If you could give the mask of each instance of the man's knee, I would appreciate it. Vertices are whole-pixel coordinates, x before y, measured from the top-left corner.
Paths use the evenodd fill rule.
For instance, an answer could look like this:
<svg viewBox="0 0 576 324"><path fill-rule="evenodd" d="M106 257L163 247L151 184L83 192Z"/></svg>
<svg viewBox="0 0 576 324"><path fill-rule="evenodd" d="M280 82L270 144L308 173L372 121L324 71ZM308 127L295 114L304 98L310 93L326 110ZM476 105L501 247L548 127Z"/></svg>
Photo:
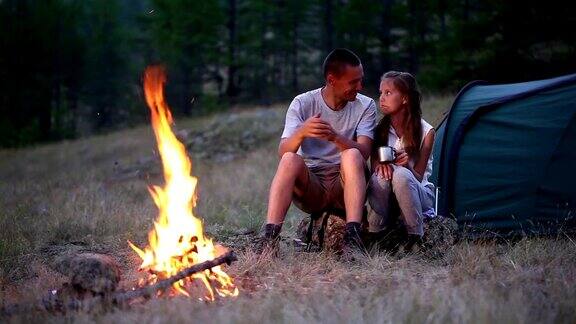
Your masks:
<svg viewBox="0 0 576 324"><path fill-rule="evenodd" d="M287 152L283 154L279 164L279 170L298 170L305 166L305 162L301 156L295 153L291 152Z"/></svg>
<svg viewBox="0 0 576 324"><path fill-rule="evenodd" d="M361 153L358 149L354 148L350 148L343 151L342 150L341 157L341 162L343 167L348 166L363 166L365 161Z"/></svg>

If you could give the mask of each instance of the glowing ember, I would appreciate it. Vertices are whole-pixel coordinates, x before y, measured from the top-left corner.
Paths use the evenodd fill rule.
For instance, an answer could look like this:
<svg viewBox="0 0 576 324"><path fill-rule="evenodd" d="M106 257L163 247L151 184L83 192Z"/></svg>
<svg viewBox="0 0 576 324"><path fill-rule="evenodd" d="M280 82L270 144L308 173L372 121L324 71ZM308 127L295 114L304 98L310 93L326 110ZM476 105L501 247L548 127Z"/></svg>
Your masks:
<svg viewBox="0 0 576 324"><path fill-rule="evenodd" d="M165 187L151 186L149 190L159 210L159 217L149 235L149 247L141 250L129 241L130 246L136 251L143 261L140 268L150 273L149 282L169 277L192 265L213 259L217 255L217 251L211 240L204 236L202 222L192 214L196 203L196 196L195 191L198 178L191 176L191 162L182 143L178 141L171 129L172 117L168 106L164 100L163 87L166 80L163 68L159 66L153 66L147 68L144 74L144 88L147 103L151 111L151 120L163 166L165 181ZM179 281L173 285L175 291L190 296L189 291L198 281L202 282L207 291L204 298L208 300L214 300L214 291L221 297L238 295L238 291L231 278L219 266L194 275L188 279Z"/></svg>

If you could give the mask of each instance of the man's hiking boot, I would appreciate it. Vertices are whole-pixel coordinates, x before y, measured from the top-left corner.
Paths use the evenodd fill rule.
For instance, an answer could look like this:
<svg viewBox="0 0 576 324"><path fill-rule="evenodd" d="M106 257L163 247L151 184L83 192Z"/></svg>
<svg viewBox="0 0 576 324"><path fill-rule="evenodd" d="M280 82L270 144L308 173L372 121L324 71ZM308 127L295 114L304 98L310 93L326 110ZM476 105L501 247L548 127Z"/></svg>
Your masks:
<svg viewBox="0 0 576 324"><path fill-rule="evenodd" d="M278 251L280 238L281 225L271 224L266 224L263 231L262 235L254 241L253 250L256 254L261 255L268 254L272 255L276 255Z"/></svg>
<svg viewBox="0 0 576 324"><path fill-rule="evenodd" d="M346 224L344 236L343 241L343 246L342 251L341 260L345 262L353 262L358 260L361 258L366 256L366 251L363 244L362 240L360 236L360 224L355 222L350 222Z"/></svg>

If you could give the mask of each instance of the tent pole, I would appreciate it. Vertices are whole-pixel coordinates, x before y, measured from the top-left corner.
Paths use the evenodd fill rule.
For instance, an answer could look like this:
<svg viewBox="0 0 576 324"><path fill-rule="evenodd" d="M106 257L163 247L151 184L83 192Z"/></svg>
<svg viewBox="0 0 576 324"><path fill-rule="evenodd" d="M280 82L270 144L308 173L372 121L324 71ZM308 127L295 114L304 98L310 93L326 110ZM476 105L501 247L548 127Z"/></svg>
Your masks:
<svg viewBox="0 0 576 324"><path fill-rule="evenodd" d="M435 190L435 212L437 216L438 214L438 207L439 195L439 191L440 193L439 187L436 187Z"/></svg>

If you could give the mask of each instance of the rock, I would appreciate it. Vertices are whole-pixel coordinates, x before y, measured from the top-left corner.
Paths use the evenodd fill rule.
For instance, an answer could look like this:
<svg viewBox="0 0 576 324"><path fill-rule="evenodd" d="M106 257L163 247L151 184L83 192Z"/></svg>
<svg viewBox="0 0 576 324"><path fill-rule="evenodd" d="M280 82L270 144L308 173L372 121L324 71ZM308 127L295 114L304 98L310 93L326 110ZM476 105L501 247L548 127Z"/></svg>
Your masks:
<svg viewBox="0 0 576 324"><path fill-rule="evenodd" d="M65 258L61 261L60 268L64 270L65 274L69 276L72 287L79 291L87 291L96 294L101 294L115 291L121 278L120 265L111 257L103 254L91 253L80 253Z"/></svg>
<svg viewBox="0 0 576 324"><path fill-rule="evenodd" d="M175 132L176 139L177 138L180 142L185 143L189 141L189 138L192 132L190 130L186 129L182 129Z"/></svg>
<svg viewBox="0 0 576 324"><path fill-rule="evenodd" d="M424 234L423 241L424 252L428 257L435 258L440 258L453 246L456 241L458 232L458 227L457 223L454 219L441 216L436 216L425 223L424 228L425 236Z"/></svg>
<svg viewBox="0 0 576 324"><path fill-rule="evenodd" d="M324 236L323 248L328 251L334 252L338 252L342 250L344 230L346 223L344 219L336 215L329 215ZM310 217L306 217L302 219L297 228L297 238L304 243L309 243L306 236L309 224ZM315 222L313 230L312 240L313 250L319 250L319 231L321 227L322 217Z"/></svg>

